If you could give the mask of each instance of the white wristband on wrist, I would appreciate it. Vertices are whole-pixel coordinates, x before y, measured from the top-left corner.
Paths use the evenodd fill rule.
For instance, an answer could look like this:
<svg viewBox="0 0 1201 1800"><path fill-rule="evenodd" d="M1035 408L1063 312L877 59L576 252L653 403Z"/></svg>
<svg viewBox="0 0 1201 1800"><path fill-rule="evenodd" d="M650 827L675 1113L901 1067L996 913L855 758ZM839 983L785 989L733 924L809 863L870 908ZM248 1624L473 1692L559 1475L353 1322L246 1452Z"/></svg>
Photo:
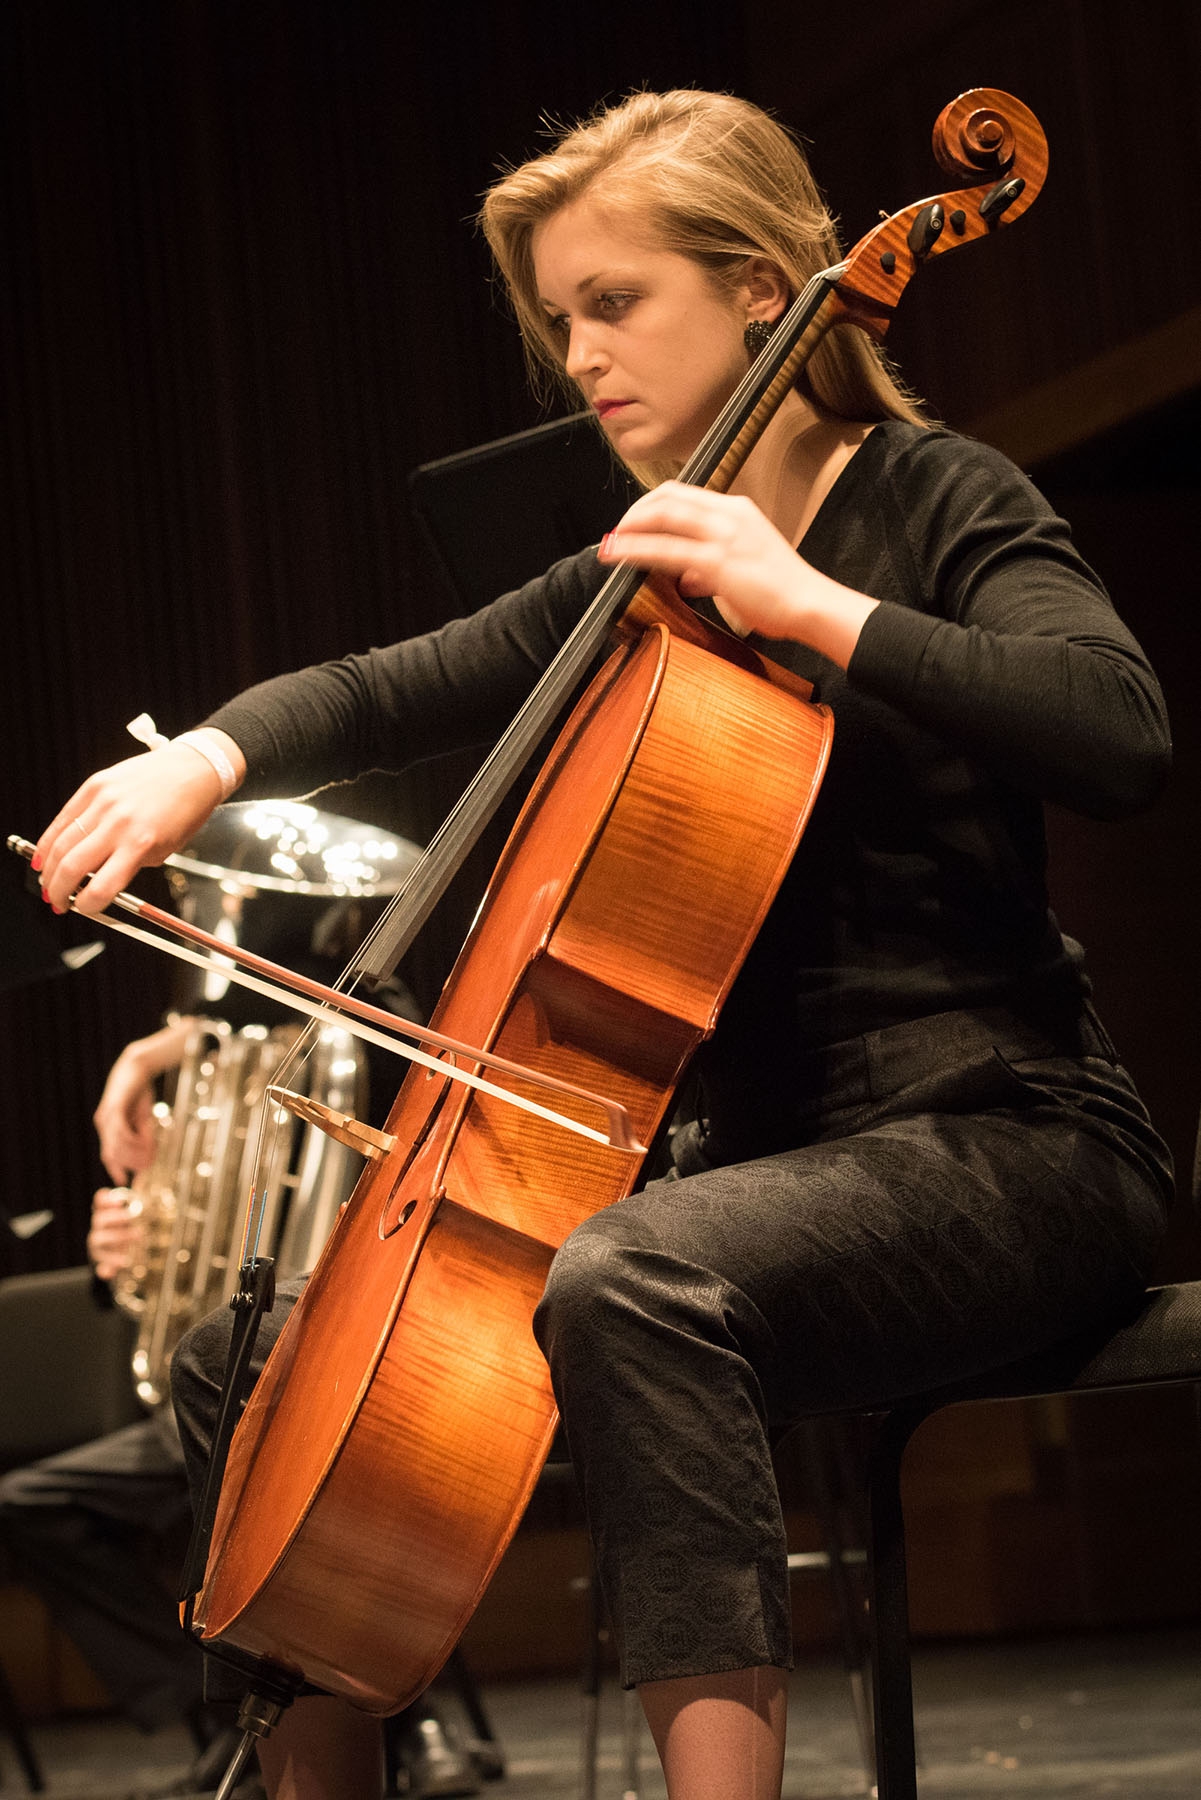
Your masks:
<svg viewBox="0 0 1201 1800"><path fill-rule="evenodd" d="M149 749L166 747L170 740L163 734L158 732L153 718L144 711L126 725L127 732Z"/></svg>
<svg viewBox="0 0 1201 1800"><path fill-rule="evenodd" d="M202 756L216 773L221 785L221 799L224 803L238 786L238 777L233 765L219 744L199 731L188 731L171 739L171 745L186 745Z"/></svg>

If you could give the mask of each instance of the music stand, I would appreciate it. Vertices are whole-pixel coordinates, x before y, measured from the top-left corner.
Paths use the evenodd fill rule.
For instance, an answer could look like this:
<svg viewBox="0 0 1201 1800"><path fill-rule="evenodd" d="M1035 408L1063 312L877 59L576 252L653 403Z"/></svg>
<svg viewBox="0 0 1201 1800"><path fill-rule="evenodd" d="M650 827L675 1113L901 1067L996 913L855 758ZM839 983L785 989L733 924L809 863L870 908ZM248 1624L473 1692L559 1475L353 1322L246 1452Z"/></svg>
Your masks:
<svg viewBox="0 0 1201 1800"><path fill-rule="evenodd" d="M82 967L103 949L103 943L96 941L64 949L60 933L45 916L34 891L30 891L22 864L13 859L2 864L4 871L0 884L0 994Z"/></svg>

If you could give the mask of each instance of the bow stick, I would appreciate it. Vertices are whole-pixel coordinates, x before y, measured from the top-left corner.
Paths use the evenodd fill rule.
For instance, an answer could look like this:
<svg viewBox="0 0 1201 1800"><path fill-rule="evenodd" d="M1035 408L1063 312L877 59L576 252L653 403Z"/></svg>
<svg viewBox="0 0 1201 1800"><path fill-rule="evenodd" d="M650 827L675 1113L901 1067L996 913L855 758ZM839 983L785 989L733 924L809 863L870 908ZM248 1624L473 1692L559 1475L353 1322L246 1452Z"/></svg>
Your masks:
<svg viewBox="0 0 1201 1800"><path fill-rule="evenodd" d="M112 904L167 933L211 952L207 957L101 912L88 916L116 931L205 970L217 969L235 983L283 1003L323 1024L334 1024L409 1061L496 1098L590 1140L641 1156L646 1148L634 1134L626 1107L594 1092L511 1061L432 1030L311 979L238 946L233 946L124 890L115 896ZM402 1033L447 1054L597 1107L609 1123L605 1133L401 1041ZM8 848L30 862L35 844L13 834L7 839ZM230 960L256 973L227 967Z"/></svg>

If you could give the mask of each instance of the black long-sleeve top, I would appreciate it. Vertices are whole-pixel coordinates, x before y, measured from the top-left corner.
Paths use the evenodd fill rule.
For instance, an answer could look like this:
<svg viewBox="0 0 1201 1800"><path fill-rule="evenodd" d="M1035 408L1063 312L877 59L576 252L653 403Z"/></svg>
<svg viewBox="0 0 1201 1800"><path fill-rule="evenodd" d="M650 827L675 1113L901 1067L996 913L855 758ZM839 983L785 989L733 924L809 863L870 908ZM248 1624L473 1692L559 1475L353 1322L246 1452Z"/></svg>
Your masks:
<svg viewBox="0 0 1201 1800"><path fill-rule="evenodd" d="M784 1068L796 1054L912 1018L962 1007L1000 1007L1050 1020L1074 1016L1087 990L1079 953L1047 910L1042 800L1049 799L1096 818L1118 818L1151 802L1166 776L1171 748L1161 692L1145 657L1046 501L1001 454L951 433L890 421L876 427L836 480L800 546L811 565L876 600L846 672L799 644L752 641L811 682L837 721L829 773L790 873L728 1002L709 1058L715 1087L767 1040ZM373 767L398 768L440 751L496 739L606 576L589 549L472 615L418 638L283 677L251 689L205 721L231 734L248 759L247 796L309 791Z"/></svg>

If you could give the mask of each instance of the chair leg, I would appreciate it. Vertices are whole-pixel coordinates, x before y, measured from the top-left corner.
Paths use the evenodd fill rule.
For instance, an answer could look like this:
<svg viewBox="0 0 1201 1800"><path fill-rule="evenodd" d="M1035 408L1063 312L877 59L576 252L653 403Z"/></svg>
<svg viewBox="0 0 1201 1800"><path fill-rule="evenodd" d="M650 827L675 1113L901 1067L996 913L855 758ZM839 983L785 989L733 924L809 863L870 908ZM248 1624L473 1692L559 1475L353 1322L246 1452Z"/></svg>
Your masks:
<svg viewBox="0 0 1201 1800"><path fill-rule="evenodd" d="M30 1791L37 1793L44 1791L45 1784L38 1761L28 1738L22 1718L3 1667L0 1664L0 1726L10 1737Z"/></svg>
<svg viewBox="0 0 1201 1800"><path fill-rule="evenodd" d="M868 1620L873 1682L877 1787L878 1800L916 1800L917 1789L904 1530L900 1488L901 1463L909 1439L925 1414L896 1410L884 1416L876 1426L868 1454Z"/></svg>
<svg viewBox="0 0 1201 1800"><path fill-rule="evenodd" d="M817 1418L803 1422L809 1450L808 1463L836 1610L844 1671L847 1677L867 1789L870 1793L875 1783L874 1745L866 1693L867 1646L862 1621L862 1608L856 1586L849 1576L849 1564L856 1551L848 1541L843 1514L848 1488L836 1434L845 1429L845 1421ZM859 1529L858 1545L865 1543L866 1532Z"/></svg>
<svg viewBox="0 0 1201 1800"><path fill-rule="evenodd" d="M594 1569L587 1583L587 1633L581 1679L582 1731L581 1741L580 1800L596 1800L599 1744L599 1704L602 1675L603 1608L598 1581Z"/></svg>
<svg viewBox="0 0 1201 1800"><path fill-rule="evenodd" d="M639 1765L642 1713L641 1704L635 1691L623 1689L621 1694L622 1710L622 1800L640 1800L640 1784Z"/></svg>
<svg viewBox="0 0 1201 1800"><path fill-rule="evenodd" d="M504 1754L474 1678L460 1650L456 1647L444 1668L444 1677L453 1684L469 1723L472 1735L470 1752L484 1780L501 1779L505 1772Z"/></svg>
<svg viewBox="0 0 1201 1800"><path fill-rule="evenodd" d="M603 1649L607 1636L603 1600L594 1570L587 1586L587 1638L581 1679L582 1723L579 1800L596 1800L599 1768L599 1721L601 1688L603 1684ZM640 1800L640 1778L639 1769L642 1711L636 1692L623 1689L621 1693L621 1764L622 1800Z"/></svg>

